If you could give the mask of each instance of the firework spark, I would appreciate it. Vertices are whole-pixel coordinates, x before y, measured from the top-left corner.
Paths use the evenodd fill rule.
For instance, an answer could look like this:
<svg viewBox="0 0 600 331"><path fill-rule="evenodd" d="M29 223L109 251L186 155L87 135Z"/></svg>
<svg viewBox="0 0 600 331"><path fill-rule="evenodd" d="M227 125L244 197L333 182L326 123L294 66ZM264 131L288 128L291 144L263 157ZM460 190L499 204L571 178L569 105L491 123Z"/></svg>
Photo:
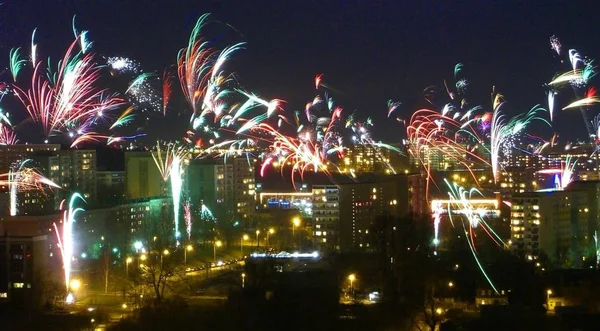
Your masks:
<svg viewBox="0 0 600 331"><path fill-rule="evenodd" d="M172 92L172 81L169 73L167 69L166 68L163 72L163 108L162 106L163 112L163 116L166 116L166 112L168 104L170 100Z"/></svg>
<svg viewBox="0 0 600 331"><path fill-rule="evenodd" d="M68 205L65 210L66 199L61 202L61 209L63 210L62 227L62 231L60 231L56 223L54 223L54 227L62 257L66 289L69 294L68 298L72 301L74 297L70 291L71 267L71 262L73 258L74 250L74 241L73 226L77 213L84 210L81 208L75 207L77 200L86 201L79 193L74 193L69 200Z"/></svg>
<svg viewBox="0 0 600 331"><path fill-rule="evenodd" d="M244 43L239 43L224 48L221 52L211 47L210 42L204 39L201 33L203 29L210 21L210 14L204 14L198 20L190 36L188 46L179 51L178 58L178 75L183 93L193 112L191 121L195 120L196 116L203 117L210 113L216 113L227 103L224 97L232 92L227 86L232 82L233 76L224 70L224 66L232 54L241 49Z"/></svg>
<svg viewBox="0 0 600 331"><path fill-rule="evenodd" d="M26 90L16 87L17 96L26 108L27 112L32 120L41 125L43 131L46 136L56 133L69 133L70 136L83 135L105 114L123 105L124 101L113 94L108 93L106 89L98 87L101 76L102 68L94 60L94 54L90 53L84 54L80 51L75 50L77 39L70 46L65 53L63 59L59 61L58 72L47 77L42 74L41 62L36 64L32 75L30 87Z"/></svg>

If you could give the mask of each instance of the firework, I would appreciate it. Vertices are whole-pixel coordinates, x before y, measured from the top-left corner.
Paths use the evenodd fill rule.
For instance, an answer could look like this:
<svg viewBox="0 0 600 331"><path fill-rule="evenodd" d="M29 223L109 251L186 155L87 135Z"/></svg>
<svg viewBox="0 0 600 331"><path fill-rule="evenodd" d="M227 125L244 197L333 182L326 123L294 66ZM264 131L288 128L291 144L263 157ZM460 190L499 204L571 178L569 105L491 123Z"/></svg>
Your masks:
<svg viewBox="0 0 600 331"><path fill-rule="evenodd" d="M31 45L30 52L31 50L30 59L33 67L35 67L37 64L37 59L36 55L37 51L37 45L35 42L35 36L37 29L38 28L35 28L32 33L31 41Z"/></svg>
<svg viewBox="0 0 600 331"><path fill-rule="evenodd" d="M15 187L17 191L34 190L43 190L44 187L56 188L60 188L59 186L39 173L36 169L29 167L27 163L31 160L26 160L16 164L16 166L8 173L0 174L0 186Z"/></svg>
<svg viewBox="0 0 600 331"><path fill-rule="evenodd" d="M166 68L163 72L163 103L162 107L163 111L163 116L166 116L166 112L169 101L171 97L172 91L172 82L171 78L167 69Z"/></svg>
<svg viewBox="0 0 600 331"><path fill-rule="evenodd" d="M595 93L595 89L589 86L592 77L596 76L596 68L593 60L581 55L576 49L569 49L568 56L570 66L569 70L555 77L549 84L555 92L553 93L558 93L560 88L564 86L569 86L574 95L577 100L564 107L563 110L575 108L579 108L585 126L589 137L593 139L596 135L592 123L588 118L588 108L600 102ZM553 35L550 39L551 48L559 55L561 55L561 44L557 37ZM553 104L554 95L549 94L549 103ZM553 114L551 109L550 115L552 120Z"/></svg>
<svg viewBox="0 0 600 331"><path fill-rule="evenodd" d="M122 57L109 57L107 60L107 64L113 72L115 74L119 74L130 73L137 74L141 73L141 69L139 63L135 61L128 58Z"/></svg>
<svg viewBox="0 0 600 331"><path fill-rule="evenodd" d="M514 145L514 138L523 132L530 123L535 120L539 120L549 125L547 121L537 114L545 110L538 105L535 106L526 113L518 115L509 120L507 120L501 109L505 103L503 96L500 94L495 94L494 99L494 112L493 110L490 132L490 150L491 164L493 177L495 182L499 179L500 173L500 156L509 154Z"/></svg>
<svg viewBox="0 0 600 331"><path fill-rule="evenodd" d="M563 108L563 110L574 108L578 108L586 106L590 106L597 103L600 103L600 99L596 95L596 89L592 87L590 87L585 94L583 98L572 103Z"/></svg>
<svg viewBox="0 0 600 331"><path fill-rule="evenodd" d="M129 98L130 102L134 104L138 108L142 110L148 109L154 112L159 112L162 108L162 104L160 96L152 84L152 78L156 78L155 73L143 73L134 78L125 92L125 93Z"/></svg>
<svg viewBox="0 0 600 331"><path fill-rule="evenodd" d="M498 293L496 288L490 278L485 271L478 257L475 247L476 247L474 229L478 227L482 228L493 241L500 247L508 247L493 230L485 220L487 210L475 207L472 202L474 195L483 196L481 192L474 188L467 190L455 183L450 184L446 179L445 181L449 189L448 193L449 199L447 214L454 225L453 214L462 215L461 220L466 219L467 222L461 221L462 227L466 234L465 238L469 246L475 261L479 267L481 272L493 289Z"/></svg>
<svg viewBox="0 0 600 331"><path fill-rule="evenodd" d="M401 105L401 102L395 102L391 100L388 100L387 106L388 104L388 110L387 117L389 118L394 111Z"/></svg>
<svg viewBox="0 0 600 331"><path fill-rule="evenodd" d="M14 131L9 127L3 124L0 124L0 145L13 145L17 143L18 141L17 137Z"/></svg>
<svg viewBox="0 0 600 331"><path fill-rule="evenodd" d="M21 57L20 51L20 47L15 49L11 49L10 52L10 71L15 82L17 81L17 78L20 71L25 65L27 62L27 60Z"/></svg>
<svg viewBox="0 0 600 331"><path fill-rule="evenodd" d="M181 157L176 156L173 161L171 167L170 174L171 192L173 203L174 213L174 217L175 239L179 245L178 239L180 236L179 227L179 223L181 192L183 185L183 166Z"/></svg>
<svg viewBox="0 0 600 331"><path fill-rule="evenodd" d="M162 144L159 142L157 142L156 152L152 154L153 159L160 172L162 177L165 182L170 178L170 173L173 167L173 164L176 159L182 160L188 158L188 151L183 147L175 143L168 143Z"/></svg>
<svg viewBox="0 0 600 331"><path fill-rule="evenodd" d="M102 68L94 60L94 54L89 52L84 54L80 51L75 51L76 39L67 50L59 63L57 72L50 74L46 77L42 73L41 63L36 64L33 71L30 87L26 90L16 87L17 96L26 108L27 112L32 120L41 125L43 131L46 136L56 133L67 133L71 136L84 135L104 116L111 111L124 104L124 101L113 94L108 93L106 89L98 87L101 76Z"/></svg>
<svg viewBox="0 0 600 331"><path fill-rule="evenodd" d="M136 114L132 114L132 113L135 108L135 106L130 106L121 114L117 120L113 123L109 129L111 130L115 128L124 126L128 124L132 121Z"/></svg>
<svg viewBox="0 0 600 331"><path fill-rule="evenodd" d="M201 36L202 29L210 22L210 14L204 14L198 20L190 36L188 46L179 51L178 58L178 75L183 93L193 112L191 122L196 116L203 117L210 113L213 113L227 103L224 97L231 92L227 86L233 81L232 75L228 73L224 70L224 66L230 56L242 47L245 43L240 43L226 47L220 52L216 49L211 47L211 43Z"/></svg>
<svg viewBox="0 0 600 331"><path fill-rule="evenodd" d="M183 205L183 211L184 211L183 215L186 227L186 231L188 239L188 242L191 242L192 222L192 217L191 204L189 200L189 198Z"/></svg>
<svg viewBox="0 0 600 331"><path fill-rule="evenodd" d="M16 134L12 128L11 123L9 119L8 113L5 113L0 107L0 145L12 145L18 142Z"/></svg>
<svg viewBox="0 0 600 331"><path fill-rule="evenodd" d="M67 298L68 303L73 303L73 296L70 292L71 264L73 257L74 250L73 227L77 213L84 210L81 208L75 207L77 200L85 201L79 193L74 193L69 200L68 205L65 210L66 199L61 202L61 209L63 210L62 227L62 231L59 231L57 224L54 222L54 227L62 257L66 289L69 294Z"/></svg>
<svg viewBox="0 0 600 331"><path fill-rule="evenodd" d="M157 144L157 152L152 154L155 163L160 172L162 177L165 182L170 180L171 192L173 203L175 235L177 241L180 235L179 228L179 223L181 196L183 184L183 170L184 162L188 157L188 151L184 148L175 144L166 144L166 148L165 152L158 141Z"/></svg>
<svg viewBox="0 0 600 331"><path fill-rule="evenodd" d="M72 27L75 38L75 39L79 40L82 53L86 53L91 47L91 43L87 37L88 33L88 30L78 31L75 25L75 21L76 17L75 14L72 19Z"/></svg>
<svg viewBox="0 0 600 331"><path fill-rule="evenodd" d="M27 167L32 160L28 159L16 163L12 168L8 175L8 179L10 198L10 215L13 216L17 215L17 194L19 190L28 189L36 189L43 192L44 186L47 186L51 188L60 188L58 185L43 176L33 168Z"/></svg>
<svg viewBox="0 0 600 331"><path fill-rule="evenodd" d="M545 169L537 171L538 174L554 175L554 189L562 190L566 188L574 179L573 177L576 165L577 165L577 160L573 161L570 155L568 155L565 160L560 169Z"/></svg>
<svg viewBox="0 0 600 331"><path fill-rule="evenodd" d="M554 107L556 92L551 90L547 92L548 102L548 109L550 121L554 120L553 119L554 113Z"/></svg>

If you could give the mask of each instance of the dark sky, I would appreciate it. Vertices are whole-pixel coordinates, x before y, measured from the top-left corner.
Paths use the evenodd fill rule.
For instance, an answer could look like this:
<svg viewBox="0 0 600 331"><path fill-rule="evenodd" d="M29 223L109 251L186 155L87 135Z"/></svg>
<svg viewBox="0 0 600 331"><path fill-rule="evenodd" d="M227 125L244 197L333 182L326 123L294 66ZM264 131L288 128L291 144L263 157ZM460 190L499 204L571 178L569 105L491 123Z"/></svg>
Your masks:
<svg viewBox="0 0 600 331"><path fill-rule="evenodd" d="M159 70L175 62L177 51L187 44L187 38L197 18L205 12L213 13L215 18L234 27L240 34L224 27L212 37L227 43L247 41L247 49L237 54L230 66L238 75L242 85L268 99L277 97L288 101L287 108L298 110L315 95L313 80L316 74L324 73L325 81L338 91L334 98L348 113L356 109L365 116L373 116L382 138L397 138L398 127L385 121L387 99L402 101L407 105L401 111L405 117L411 112L413 102L421 98L424 87L452 78L454 63L463 62L480 102L487 103L492 84L505 94L514 113L526 110L536 103L545 103L543 83L548 82L557 71L565 70L549 47L548 38L555 33L567 48L574 47L592 58L600 56L600 26L597 22L599 13L593 1L392 1L375 0L365 1L291 1L261 0L186 1L30 0L5 0L0 7L0 54L5 54L2 66L8 64L8 49L18 46L28 47L32 30L38 26L37 39L41 53L56 57L72 39L71 18L77 13L77 28L89 30L97 52L109 56L119 55L137 59L146 70ZM580 118L572 113L559 115L561 125L568 123L583 126Z"/></svg>

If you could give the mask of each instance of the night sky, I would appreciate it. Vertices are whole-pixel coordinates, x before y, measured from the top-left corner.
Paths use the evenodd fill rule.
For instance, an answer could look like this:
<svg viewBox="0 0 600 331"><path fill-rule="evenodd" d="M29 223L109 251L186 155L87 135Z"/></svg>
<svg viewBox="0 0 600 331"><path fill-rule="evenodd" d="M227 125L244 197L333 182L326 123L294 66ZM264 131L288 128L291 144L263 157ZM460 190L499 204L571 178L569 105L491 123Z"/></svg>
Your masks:
<svg viewBox="0 0 600 331"><path fill-rule="evenodd" d="M72 39L71 18L77 13L77 28L89 30L96 52L106 56L125 56L138 60L146 71L157 70L175 63L177 51L186 45L189 34L197 18L206 11L214 14L214 18L231 25L236 31L224 25L210 36L223 45L246 40L247 48L236 55L228 67L236 72L243 86L267 99L280 98L288 101L286 109L301 110L315 95L313 80L316 74L324 73L324 80L337 91L333 98L349 113L357 109L359 115L372 116L381 138L397 140L399 127L385 120L387 99L404 102L399 114L407 118L422 98L422 90L431 84L441 85L444 79L452 80L454 64L462 62L473 87L472 94L475 101L488 105L492 85L506 95L511 113L523 112L539 102L545 106L544 85L558 72L568 70L567 63L562 65L550 48L548 40L551 35L558 35L566 49L573 47L593 59L600 56L600 29L597 23L599 13L593 1L386 1L234 1L161 1L5 0L0 7L0 54L4 55L0 65L8 66L8 49L20 46L28 50L32 30L38 26L37 38L40 55L58 57ZM583 125L576 111L563 111L558 117L558 130L565 135L583 133ZM190 115L184 114L161 123L160 127L178 128L169 132L181 136ZM572 100L566 93L562 105ZM184 102L174 101L184 110Z"/></svg>

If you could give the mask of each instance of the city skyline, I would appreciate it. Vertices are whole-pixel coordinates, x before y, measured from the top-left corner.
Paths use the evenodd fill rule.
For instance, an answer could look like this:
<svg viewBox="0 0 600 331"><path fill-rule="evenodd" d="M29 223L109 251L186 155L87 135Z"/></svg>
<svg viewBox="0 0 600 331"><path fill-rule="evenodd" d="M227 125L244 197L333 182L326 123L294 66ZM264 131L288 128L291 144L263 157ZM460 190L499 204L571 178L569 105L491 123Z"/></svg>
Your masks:
<svg viewBox="0 0 600 331"><path fill-rule="evenodd" d="M0 65L0 318L8 317L10 328L37 329L58 315L56 326L71 323L100 330L131 326L135 330L160 329L162 315L179 329L199 327L200 316L225 313L211 328L256 329L333 329L482 330L494 324L501 329L543 329L554 324L572 326L565 314L600 316L600 236L600 97L597 92L599 47L586 27L596 19L591 8L570 3L542 4L511 2L415 3L340 1L240 3L228 0L186 3L110 1L88 3L66 0L59 6L42 1L0 3L0 43L7 65Z"/></svg>

